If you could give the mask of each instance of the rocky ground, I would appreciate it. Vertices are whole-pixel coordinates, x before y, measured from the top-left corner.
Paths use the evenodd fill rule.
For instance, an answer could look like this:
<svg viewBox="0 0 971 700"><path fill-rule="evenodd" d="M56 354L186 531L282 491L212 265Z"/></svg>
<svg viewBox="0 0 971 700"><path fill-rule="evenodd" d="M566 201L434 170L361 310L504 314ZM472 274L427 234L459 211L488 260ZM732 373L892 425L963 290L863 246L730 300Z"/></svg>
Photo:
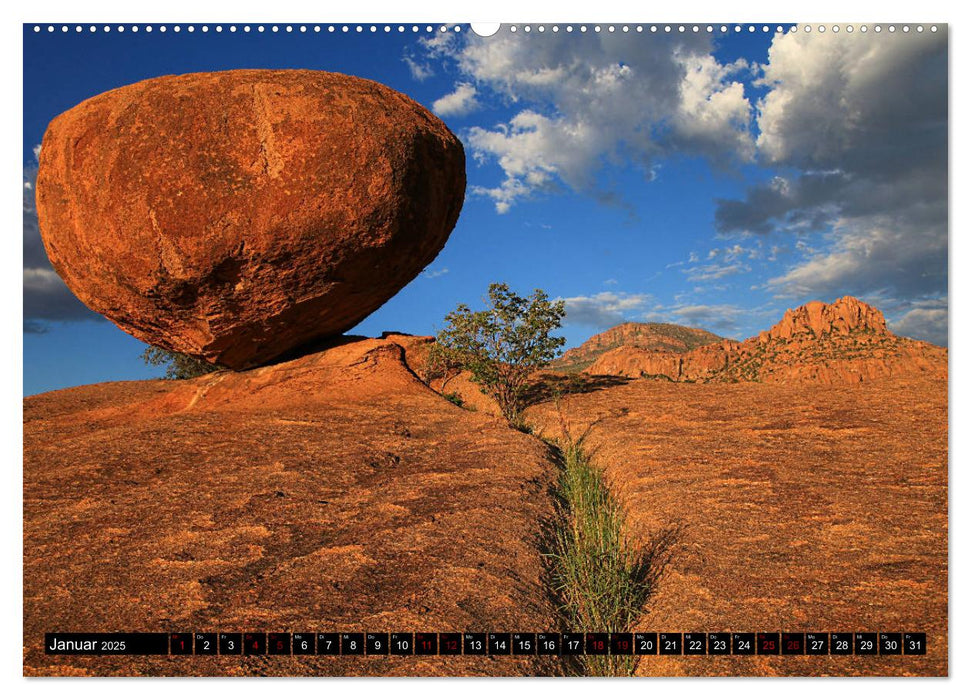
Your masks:
<svg viewBox="0 0 971 700"><path fill-rule="evenodd" d="M538 536L553 514L549 492L556 470L542 441L505 427L462 377L453 384L476 410L459 409L423 385L408 366L418 366L425 339L392 336L348 342L290 362L241 373L222 372L195 380L112 383L54 392L25 399L24 566L24 669L26 674L381 675L525 675L562 673L562 667L533 658L247 658L52 657L41 652L43 632L60 630L217 631L539 631L560 628L544 580ZM647 631L923 631L929 635L927 657L649 658L637 668L642 675L939 675L947 673L947 381L923 374L851 385L686 383L589 377L566 383L574 392L556 402L541 393L526 417L545 437L557 437L564 419L574 435L591 426L588 444L628 509L632 534L638 539L673 523L685 525L673 565L637 628Z"/></svg>
<svg viewBox="0 0 971 700"><path fill-rule="evenodd" d="M408 337L395 340L362 340L290 362L240 374L224 373L184 382L159 381L114 383L63 390L24 400L24 670L26 674L193 675L528 675L553 672L536 658L418 657L402 658L266 657L55 657L42 654L45 631L524 631L557 628L542 578L543 564L535 540L552 507L547 493L553 473L543 444L484 415L458 409L422 385L403 363Z"/></svg>
<svg viewBox="0 0 971 700"><path fill-rule="evenodd" d="M925 631L929 652L925 657L660 657L643 660L637 673L648 675L946 675L948 598L947 381L920 378L913 380L887 380L851 386L820 386L812 384L687 384L642 380L564 398L560 406L574 437L590 427L587 444L627 507L633 535L645 541L655 530L678 523L685 525L680 548L667 578L638 627L645 631ZM552 437L562 433L557 407L548 403L530 409L529 421Z"/></svg>

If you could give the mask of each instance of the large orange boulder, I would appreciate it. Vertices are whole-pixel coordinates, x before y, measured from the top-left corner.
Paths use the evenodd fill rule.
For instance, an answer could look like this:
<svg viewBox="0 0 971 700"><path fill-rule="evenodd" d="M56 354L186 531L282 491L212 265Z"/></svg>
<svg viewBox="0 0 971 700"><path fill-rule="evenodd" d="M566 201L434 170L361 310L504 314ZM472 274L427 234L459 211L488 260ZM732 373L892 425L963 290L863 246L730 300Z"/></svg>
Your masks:
<svg viewBox="0 0 971 700"><path fill-rule="evenodd" d="M407 97L377 82L321 71L240 70L154 78L91 98L54 119L43 138L37 182L37 207L42 237L54 269L84 303L143 341L238 369L264 363L307 343L348 330L387 301L436 257L457 221L465 192L465 158L461 143L437 117Z"/></svg>

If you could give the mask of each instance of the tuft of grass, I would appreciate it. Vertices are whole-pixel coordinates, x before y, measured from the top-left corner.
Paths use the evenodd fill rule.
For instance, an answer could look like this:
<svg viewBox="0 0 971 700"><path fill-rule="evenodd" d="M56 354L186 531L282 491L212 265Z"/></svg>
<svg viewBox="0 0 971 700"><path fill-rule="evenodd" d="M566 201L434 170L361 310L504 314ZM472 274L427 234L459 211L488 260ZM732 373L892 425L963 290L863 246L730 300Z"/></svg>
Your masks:
<svg viewBox="0 0 971 700"><path fill-rule="evenodd" d="M446 392L441 394L446 400L460 408L464 407L464 401L460 394L456 392Z"/></svg>
<svg viewBox="0 0 971 700"><path fill-rule="evenodd" d="M630 632L641 616L644 606L655 591L671 559L673 546L680 538L681 526L669 527L656 533L646 545L640 547L626 535L626 512L611 492L602 472L593 462L583 446L583 437L574 441L568 435L558 447L562 456L559 483L559 519L552 535L551 569L550 576L567 628L580 632ZM585 656L583 660L585 674L602 676L633 675L636 656Z"/></svg>
<svg viewBox="0 0 971 700"><path fill-rule="evenodd" d="M532 426L525 420L525 416L521 412L517 412L507 419L509 427L528 435L532 435L534 431Z"/></svg>

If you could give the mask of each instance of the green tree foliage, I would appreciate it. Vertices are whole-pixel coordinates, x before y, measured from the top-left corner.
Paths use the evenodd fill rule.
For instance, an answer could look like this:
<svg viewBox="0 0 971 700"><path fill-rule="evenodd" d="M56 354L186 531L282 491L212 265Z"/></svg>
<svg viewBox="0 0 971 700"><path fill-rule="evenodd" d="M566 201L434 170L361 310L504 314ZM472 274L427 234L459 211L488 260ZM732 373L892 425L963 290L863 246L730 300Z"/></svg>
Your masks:
<svg viewBox="0 0 971 700"><path fill-rule="evenodd" d="M165 379L188 379L200 376L218 370L221 366L180 353L154 346L148 346L141 356L144 362L149 365L166 367Z"/></svg>
<svg viewBox="0 0 971 700"><path fill-rule="evenodd" d="M462 362L459 353L437 342L431 344L425 357L422 380L430 386L433 380L441 380L440 392L445 396L447 384L462 371Z"/></svg>
<svg viewBox="0 0 971 700"><path fill-rule="evenodd" d="M518 296L505 284L491 284L488 293L489 309L473 311L463 304L445 317L447 327L439 333L437 340L449 357L470 372L472 380L497 401L503 416L514 426L520 426L530 374L554 359L565 342L564 338L550 334L560 326L565 313L564 301L551 302L543 290L537 290L528 298Z"/></svg>

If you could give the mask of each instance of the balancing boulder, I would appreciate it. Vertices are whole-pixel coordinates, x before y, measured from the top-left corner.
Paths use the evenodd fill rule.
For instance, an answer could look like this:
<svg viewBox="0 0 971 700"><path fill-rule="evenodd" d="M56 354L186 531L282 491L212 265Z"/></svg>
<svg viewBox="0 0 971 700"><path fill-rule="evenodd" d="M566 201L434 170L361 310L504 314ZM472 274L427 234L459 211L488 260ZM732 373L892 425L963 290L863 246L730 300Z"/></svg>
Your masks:
<svg viewBox="0 0 971 700"><path fill-rule="evenodd" d="M465 157L461 143L437 117L407 97L379 83L344 75L317 71L242 70L161 77L118 88L86 101L53 119L43 139L37 183L37 207L43 241L54 269L84 303L142 341L237 369L263 364L309 343L347 331L383 304L434 260L457 222L465 192Z"/></svg>

